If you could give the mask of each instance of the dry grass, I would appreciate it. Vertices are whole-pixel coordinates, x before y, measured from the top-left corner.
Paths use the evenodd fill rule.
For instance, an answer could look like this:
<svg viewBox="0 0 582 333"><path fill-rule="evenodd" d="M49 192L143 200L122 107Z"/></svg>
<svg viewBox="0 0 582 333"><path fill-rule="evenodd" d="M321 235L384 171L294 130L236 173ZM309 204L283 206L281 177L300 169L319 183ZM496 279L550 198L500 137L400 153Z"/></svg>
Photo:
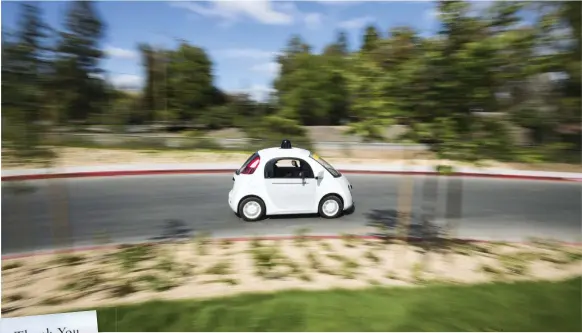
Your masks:
<svg viewBox="0 0 582 333"><path fill-rule="evenodd" d="M67 310L73 308L89 308L122 303L132 303L152 299L200 298L235 294L250 291L271 291L294 288L311 290L337 287L358 288L374 285L411 286L435 283L476 283L500 280L544 279L555 280L582 274L582 252L580 248L552 243L533 242L529 245L493 244L457 244L446 250L424 252L419 247L405 244L390 244L380 240L362 240L350 235L343 235L340 239L316 240L306 236L306 230L296 232L301 239L277 241L255 239L249 242L214 241L207 235L185 242L170 244L121 246L117 250L89 251L80 254L61 256L39 256L25 259L5 260L3 264L3 315L16 316Z"/></svg>

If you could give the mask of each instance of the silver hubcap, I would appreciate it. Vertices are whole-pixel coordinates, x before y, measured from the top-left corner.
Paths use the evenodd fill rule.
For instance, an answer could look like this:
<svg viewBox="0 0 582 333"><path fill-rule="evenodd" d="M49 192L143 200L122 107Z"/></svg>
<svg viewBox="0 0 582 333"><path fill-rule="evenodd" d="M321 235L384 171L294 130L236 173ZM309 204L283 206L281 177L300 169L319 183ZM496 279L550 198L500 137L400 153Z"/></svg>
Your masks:
<svg viewBox="0 0 582 333"><path fill-rule="evenodd" d="M245 204L243 208L243 212L245 216L251 219L257 218L261 213L261 207L259 203L255 201L250 201Z"/></svg>
<svg viewBox="0 0 582 333"><path fill-rule="evenodd" d="M325 201L322 208L323 211L326 216L331 216L336 215L339 209L339 205L335 200L331 200L331 199Z"/></svg>

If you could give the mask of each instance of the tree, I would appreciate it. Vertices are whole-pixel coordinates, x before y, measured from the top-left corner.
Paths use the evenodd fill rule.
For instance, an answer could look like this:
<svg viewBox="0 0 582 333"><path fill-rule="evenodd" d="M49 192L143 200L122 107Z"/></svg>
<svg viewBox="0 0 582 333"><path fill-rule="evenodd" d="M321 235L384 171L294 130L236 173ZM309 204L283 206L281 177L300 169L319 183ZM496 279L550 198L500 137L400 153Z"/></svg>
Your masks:
<svg viewBox="0 0 582 333"><path fill-rule="evenodd" d="M218 92L213 85L212 66L212 62L204 50L198 47L192 46L184 42L176 50L168 53L167 76L167 87L168 108L177 110L178 114L178 119L183 121L190 120L194 120L203 115L205 109L214 105L218 99Z"/></svg>
<svg viewBox="0 0 582 333"><path fill-rule="evenodd" d="M468 1L439 1L437 5L441 29L436 36L424 37L408 26L391 27L384 37L374 25L367 26L361 37L361 50L350 52L346 32L337 31L333 41L319 55L298 35L292 35L276 60L281 70L273 83L274 91L267 103L259 103L244 95L227 95L214 85L213 62L202 48L183 42L176 49L158 50L145 43L139 45L146 82L141 95L119 94L104 77L99 65L103 55L100 44L105 28L91 1L69 2L65 28L54 51L46 43L48 30L41 21L39 9L34 5L23 6L23 14L15 35L4 34L2 57L4 121L16 124L33 124L42 119L56 119L62 121L108 121L116 123L140 123L159 120L194 121L209 128L235 126L249 129L248 123L259 124L262 131L284 128L289 135L303 135L298 127L308 125L336 125L351 121L350 130L369 140L383 139L384 128L391 124L403 124L410 130L400 139L428 144L437 155L448 158L475 160L489 157L512 159L530 150L517 145L509 133L510 128L526 128L530 134L530 141L541 146L540 156L558 156L552 152L564 153L564 143L573 143L579 148L581 140L580 59L581 55L580 2L551 2L527 3L511 1L496 2L477 12ZM5 133L14 136L30 133L29 142L40 142L32 137L35 130L24 130L16 126L6 127ZM255 131L253 135L267 137Z"/></svg>
<svg viewBox="0 0 582 333"><path fill-rule="evenodd" d="M323 54L326 55L345 57L349 54L349 50L347 36L345 32L342 31L338 32L336 41L325 48Z"/></svg>
<svg viewBox="0 0 582 333"><path fill-rule="evenodd" d="M368 25L365 30L362 47L361 46L361 51L366 52L371 52L375 50L377 46L377 44L380 39L380 35L377 29L374 25Z"/></svg>
<svg viewBox="0 0 582 333"><path fill-rule="evenodd" d="M280 95L279 100L281 111L281 115L285 118L294 119L305 125L322 125L327 124L330 106L329 96L327 93L329 70L318 55L306 54L300 54L293 57L292 64L296 69L285 76L281 78L287 89Z"/></svg>
<svg viewBox="0 0 582 333"><path fill-rule="evenodd" d="M281 55L277 56L277 62L280 66L279 77L275 79L273 85L277 92L277 96L279 97L285 93L287 89L286 82L284 78L298 68L294 63L294 58L301 54L310 54L311 47L302 40L300 36L296 35L293 35L288 42L286 47L283 51Z"/></svg>
<svg viewBox="0 0 582 333"><path fill-rule="evenodd" d="M160 107L160 103L157 99L161 94L155 90L161 86L161 80L166 78L161 78L159 71L155 71L158 67L157 62L160 58L149 44L138 44L138 48L141 54L142 64L145 74L145 84L142 93L142 105L141 105L143 112L141 116L133 121L141 122L155 119L155 112Z"/></svg>
<svg viewBox="0 0 582 333"><path fill-rule="evenodd" d="M106 98L104 80L99 76L103 73L98 64L104 55L99 46L101 40L104 36L105 25L101 20L95 8L95 3L91 1L72 1L69 5L65 25L65 31L61 32L60 41L57 51L56 72L56 82L63 105L62 119L69 120L85 121L102 112Z"/></svg>
<svg viewBox="0 0 582 333"><path fill-rule="evenodd" d="M346 74L348 91L350 95L352 116L358 121L351 125L351 133L362 136L366 139L382 139L384 130L389 125L393 123L394 119L394 114L398 112L394 100L387 96L391 82L391 74L384 71L369 57L365 54L356 54L350 60L350 65Z"/></svg>
<svg viewBox="0 0 582 333"><path fill-rule="evenodd" d="M47 39L49 28L42 20L42 13L38 4L21 4L21 17L13 37L2 41L2 73L3 77L2 86L2 99L3 143L11 157L26 161L39 159L44 160L52 156L52 152L42 145L43 141L44 126L40 123L46 115L44 104L44 90L49 67L47 56Z"/></svg>

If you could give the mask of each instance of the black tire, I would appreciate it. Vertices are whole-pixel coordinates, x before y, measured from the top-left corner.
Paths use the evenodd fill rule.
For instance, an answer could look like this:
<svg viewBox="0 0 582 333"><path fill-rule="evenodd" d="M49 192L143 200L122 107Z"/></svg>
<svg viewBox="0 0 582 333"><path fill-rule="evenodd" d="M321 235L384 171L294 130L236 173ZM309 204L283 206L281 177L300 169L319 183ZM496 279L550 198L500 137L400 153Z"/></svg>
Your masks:
<svg viewBox="0 0 582 333"><path fill-rule="evenodd" d="M249 197L244 199L239 203L238 210L238 214L244 221L251 222L258 221L264 218L266 214L266 208L264 203L260 198L256 197ZM246 214L245 213L244 207L248 204L253 202L258 204L260 208L260 211L257 216L251 215L250 216Z"/></svg>
<svg viewBox="0 0 582 333"><path fill-rule="evenodd" d="M331 219L336 218L342 215L343 211L343 203L341 199L337 196L335 195L328 195L323 198L322 199L319 204L318 212L320 216L327 219ZM324 205L328 202L330 201L331 200L335 201L337 210L335 213L329 213L324 210Z"/></svg>

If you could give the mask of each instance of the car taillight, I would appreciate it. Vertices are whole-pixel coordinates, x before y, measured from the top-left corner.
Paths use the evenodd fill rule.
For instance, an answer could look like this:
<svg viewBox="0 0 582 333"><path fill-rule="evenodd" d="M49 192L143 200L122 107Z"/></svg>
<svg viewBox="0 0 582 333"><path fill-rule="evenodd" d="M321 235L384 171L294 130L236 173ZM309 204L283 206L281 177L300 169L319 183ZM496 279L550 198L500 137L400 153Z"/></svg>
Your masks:
<svg viewBox="0 0 582 333"><path fill-rule="evenodd" d="M250 162L242 171L241 173L244 174L253 174L257 168L260 162L260 157L257 156L257 157Z"/></svg>

